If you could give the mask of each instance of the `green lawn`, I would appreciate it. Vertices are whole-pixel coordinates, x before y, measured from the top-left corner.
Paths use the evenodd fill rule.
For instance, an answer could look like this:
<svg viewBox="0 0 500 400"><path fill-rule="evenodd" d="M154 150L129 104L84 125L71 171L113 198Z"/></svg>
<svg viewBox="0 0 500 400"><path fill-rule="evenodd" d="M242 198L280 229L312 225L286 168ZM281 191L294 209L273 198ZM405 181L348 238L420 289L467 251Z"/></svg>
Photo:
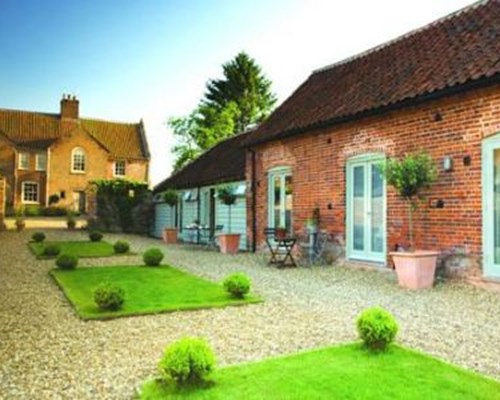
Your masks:
<svg viewBox="0 0 500 400"><path fill-rule="evenodd" d="M96 242L88 241L55 241L51 242L36 243L32 242L28 243L31 250L39 259L51 258L53 257L48 257L43 254L44 245L55 244L59 245L61 249L61 253L74 255L81 258L88 257L107 257L115 255L113 245L105 241Z"/></svg>
<svg viewBox="0 0 500 400"><path fill-rule="evenodd" d="M218 307L258 302L262 300L256 296L250 295L242 300L232 299L220 285L167 266L156 267L134 266L114 266L112 267L102 267L82 268L71 271L53 270L51 273L81 317L85 319L103 319L131 315L137 315L172 311ZM125 292L125 303L121 310L113 312L102 312L96 306L93 299L93 291L96 286L103 281L112 282L122 287Z"/></svg>
<svg viewBox="0 0 500 400"><path fill-rule="evenodd" d="M361 344L349 344L253 363L223 368L213 374L211 383L202 388L181 390L171 386L166 387L154 380L146 383L142 389L141 399L246 399L350 399L355 400L374 399L431 399L442 400L455 399L466 400L470 399L485 400L500 399L500 383L423 354L394 345L387 353L371 354L361 348Z"/></svg>

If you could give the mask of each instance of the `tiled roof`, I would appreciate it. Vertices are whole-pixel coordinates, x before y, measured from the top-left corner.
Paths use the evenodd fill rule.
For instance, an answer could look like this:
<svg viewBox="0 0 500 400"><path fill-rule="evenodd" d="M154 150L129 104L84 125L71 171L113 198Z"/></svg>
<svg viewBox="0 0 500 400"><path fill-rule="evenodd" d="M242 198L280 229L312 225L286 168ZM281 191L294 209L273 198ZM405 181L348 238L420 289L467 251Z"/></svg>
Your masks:
<svg viewBox="0 0 500 400"><path fill-rule="evenodd" d="M431 94L438 94L452 88L466 87L470 83L497 81L500 76L500 0L488 0L479 2L421 28L359 55L313 72L310 76L248 139L245 144L253 144L301 133L313 128L350 120L377 110L405 103L411 99L415 100Z"/></svg>
<svg viewBox="0 0 500 400"><path fill-rule="evenodd" d="M243 133L229 138L217 144L180 170L169 177L157 185L154 189L155 192L160 192L169 188L183 189L188 188L193 188L226 182L245 180L245 148L241 146L248 133Z"/></svg>
<svg viewBox="0 0 500 400"><path fill-rule="evenodd" d="M59 114L53 114L23 111L0 109L0 132L16 145L38 148L45 148L57 140L66 132L74 128L74 124L63 124ZM149 154L144 134L142 123L134 124L120 123L81 118L75 121L79 126L93 137L116 158L144 159L149 158Z"/></svg>

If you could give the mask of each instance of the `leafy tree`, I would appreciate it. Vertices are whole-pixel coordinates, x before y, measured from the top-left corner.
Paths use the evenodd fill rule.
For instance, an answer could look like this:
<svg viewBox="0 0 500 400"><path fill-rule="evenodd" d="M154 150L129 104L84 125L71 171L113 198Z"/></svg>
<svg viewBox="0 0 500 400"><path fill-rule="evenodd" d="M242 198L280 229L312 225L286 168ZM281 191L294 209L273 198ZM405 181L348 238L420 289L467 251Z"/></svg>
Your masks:
<svg viewBox="0 0 500 400"><path fill-rule="evenodd" d="M186 117L171 118L168 123L177 139L177 143L172 150L176 157L174 171L178 170L223 139L244 131L251 125L260 122L269 115L276 101L276 97L271 91L271 81L267 79L256 62L245 53L241 52L231 61L223 65L223 79L210 80L207 84L207 92L196 109Z"/></svg>
<svg viewBox="0 0 500 400"><path fill-rule="evenodd" d="M223 65L223 79L218 79L210 80L207 85L207 92L205 95L204 103L212 105L217 109L223 109L229 102L235 102L240 112L235 117L235 133L244 131L252 124L260 122L268 116L276 102L276 97L271 91L271 81L265 77L260 66L255 61L244 52L240 52L234 59Z"/></svg>
<svg viewBox="0 0 500 400"><path fill-rule="evenodd" d="M174 117L169 119L168 124L172 129L173 133L177 140L177 142L172 151L176 157L176 160L174 166L174 171L177 171L193 160L199 155L201 151L197 141L197 134L198 130L196 118L196 112L194 112L185 117Z"/></svg>

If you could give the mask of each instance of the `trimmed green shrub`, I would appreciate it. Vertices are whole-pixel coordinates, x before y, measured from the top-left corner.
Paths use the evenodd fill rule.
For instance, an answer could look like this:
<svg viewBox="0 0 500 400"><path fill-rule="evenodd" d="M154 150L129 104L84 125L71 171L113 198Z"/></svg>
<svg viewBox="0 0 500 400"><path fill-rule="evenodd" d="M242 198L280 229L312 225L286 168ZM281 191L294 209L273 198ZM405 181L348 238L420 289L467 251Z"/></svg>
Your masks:
<svg viewBox="0 0 500 400"><path fill-rule="evenodd" d="M373 307L364 310L358 317L357 322L357 327L358 333L365 346L371 350L378 351L382 351L386 349L389 344L393 341L399 329L397 322L390 312L380 307Z"/></svg>
<svg viewBox="0 0 500 400"><path fill-rule="evenodd" d="M97 231L93 231L89 233L89 239L93 242L98 242L102 240L103 236L103 235L101 232Z"/></svg>
<svg viewBox="0 0 500 400"><path fill-rule="evenodd" d="M250 290L251 284L251 280L246 274L242 273L235 273L226 277L223 281L223 286L226 291L236 298L243 298Z"/></svg>
<svg viewBox="0 0 500 400"><path fill-rule="evenodd" d="M71 270L75 269L78 263L78 259L76 256L68 254L62 254L58 256L56 260L56 264L59 269L66 270Z"/></svg>
<svg viewBox="0 0 500 400"><path fill-rule="evenodd" d="M202 338L190 337L185 337L173 343L166 348L163 356L159 364L159 368L162 379L166 382L173 381L180 385L190 385L203 382L214 369L216 362L215 356L212 350L206 341Z"/></svg>
<svg viewBox="0 0 500 400"><path fill-rule="evenodd" d="M108 282L99 285L94 291L94 300L99 309L107 311L114 311L119 310L122 306L124 302L125 297L125 293L123 289L118 286Z"/></svg>
<svg viewBox="0 0 500 400"><path fill-rule="evenodd" d="M117 241L114 245L114 252L118 254L121 254L126 253L129 251L130 247L129 243L125 241Z"/></svg>
<svg viewBox="0 0 500 400"><path fill-rule="evenodd" d="M46 246L45 244L43 251L43 255L48 256L58 256L61 250L60 246L56 244L47 244Z"/></svg>
<svg viewBox="0 0 500 400"><path fill-rule="evenodd" d="M151 248L147 250L146 250L143 255L143 260L146 266L156 266L160 265L161 261L163 260L164 256L163 252L160 249L156 248Z"/></svg>
<svg viewBox="0 0 500 400"><path fill-rule="evenodd" d="M46 239L46 235L42 232L34 232L32 236L32 240L37 243L41 243L42 242Z"/></svg>

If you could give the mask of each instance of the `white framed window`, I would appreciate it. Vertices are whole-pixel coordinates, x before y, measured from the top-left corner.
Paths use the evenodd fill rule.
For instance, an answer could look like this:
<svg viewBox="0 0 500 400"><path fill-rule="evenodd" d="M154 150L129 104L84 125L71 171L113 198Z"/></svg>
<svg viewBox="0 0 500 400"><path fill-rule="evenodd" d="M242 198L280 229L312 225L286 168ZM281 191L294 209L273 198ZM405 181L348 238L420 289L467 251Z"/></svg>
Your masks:
<svg viewBox="0 0 500 400"><path fill-rule="evenodd" d="M126 161L124 160L116 160L114 164L114 176L118 177L122 177L126 175Z"/></svg>
<svg viewBox="0 0 500 400"><path fill-rule="evenodd" d="M86 170L86 154L85 152L82 148L78 147L72 150L71 161L71 172L76 173L84 173Z"/></svg>
<svg viewBox="0 0 500 400"><path fill-rule="evenodd" d="M28 170L29 168L29 153L24 152L20 152L18 158L18 169L23 170Z"/></svg>
<svg viewBox="0 0 500 400"><path fill-rule="evenodd" d="M47 165L47 155L44 153L37 153L36 156L36 170L39 171L46 171Z"/></svg>
<svg viewBox="0 0 500 400"><path fill-rule="evenodd" d="M22 182L22 202L26 204L30 204L39 203L39 184L36 182L24 181L26 182Z"/></svg>

